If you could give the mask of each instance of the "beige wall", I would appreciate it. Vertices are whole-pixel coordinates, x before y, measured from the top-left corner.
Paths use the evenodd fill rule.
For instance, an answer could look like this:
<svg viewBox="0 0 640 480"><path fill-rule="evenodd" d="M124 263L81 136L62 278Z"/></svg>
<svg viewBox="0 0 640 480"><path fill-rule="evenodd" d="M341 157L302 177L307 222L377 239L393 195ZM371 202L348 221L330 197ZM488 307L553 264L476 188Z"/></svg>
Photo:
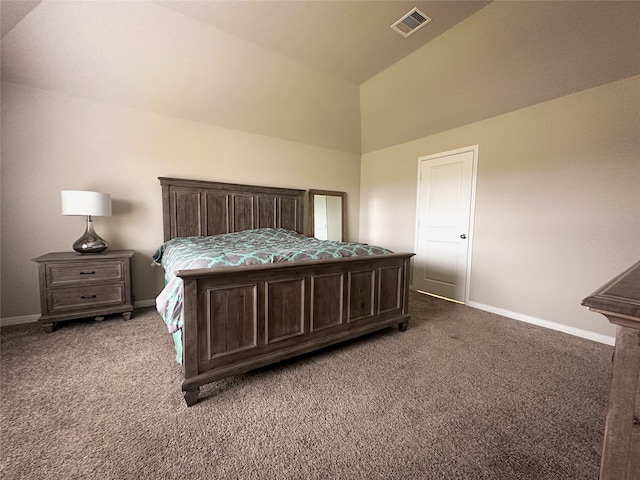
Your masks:
<svg viewBox="0 0 640 480"><path fill-rule="evenodd" d="M414 251L418 157L479 144L475 226L471 237L473 244L470 299L478 304L605 335L613 335L614 329L603 317L580 306L580 300L640 257L640 99L640 75L405 143L366 154L362 158L360 225L360 240L384 245L396 250Z"/></svg>
<svg viewBox="0 0 640 480"><path fill-rule="evenodd" d="M1 190L2 211L1 222L1 317L7 318L38 314L39 308L36 264L31 259L49 251L71 251L71 244L83 233L84 221L78 217L63 217L60 212L60 191L64 189L88 189L111 193L113 201L113 217L93 219L96 231L110 243L110 249L134 249L133 277L135 301L152 300L162 286L162 271L150 265L150 256L162 240L161 192L157 176L171 176L297 188L347 191L348 233L352 239L358 239L360 156L301 143L197 123L31 88L8 82L2 82Z"/></svg>

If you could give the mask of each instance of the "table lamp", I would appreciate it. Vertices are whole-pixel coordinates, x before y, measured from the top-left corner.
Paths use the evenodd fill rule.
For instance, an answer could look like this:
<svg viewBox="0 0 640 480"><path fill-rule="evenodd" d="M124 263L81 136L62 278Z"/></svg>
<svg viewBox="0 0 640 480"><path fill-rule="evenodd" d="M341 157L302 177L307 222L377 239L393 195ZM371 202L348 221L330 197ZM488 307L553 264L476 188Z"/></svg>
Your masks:
<svg viewBox="0 0 640 480"><path fill-rule="evenodd" d="M91 216L111 216L112 212L110 194L89 191L69 190L65 190L61 192L62 215L79 215L86 216L86 231L73 245L74 250L81 253L96 253L104 251L108 248L107 242L97 235L93 229Z"/></svg>

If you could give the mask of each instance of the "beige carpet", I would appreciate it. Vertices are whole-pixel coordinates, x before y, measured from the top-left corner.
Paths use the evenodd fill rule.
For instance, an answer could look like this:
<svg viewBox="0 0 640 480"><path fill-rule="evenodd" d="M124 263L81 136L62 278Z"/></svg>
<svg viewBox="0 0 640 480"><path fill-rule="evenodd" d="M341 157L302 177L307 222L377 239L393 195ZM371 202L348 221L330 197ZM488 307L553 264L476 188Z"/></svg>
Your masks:
<svg viewBox="0 0 640 480"><path fill-rule="evenodd" d="M103 322L83 321L69 323L47 335L35 323L1 329L1 438L0 479L388 479L596 479L598 475L612 352L613 348L414 293L410 303L413 318L406 333L391 328L365 338L203 387L206 398L194 407L186 408L180 391L181 367L174 363L172 340L154 309L137 310L129 323L114 317Z"/></svg>

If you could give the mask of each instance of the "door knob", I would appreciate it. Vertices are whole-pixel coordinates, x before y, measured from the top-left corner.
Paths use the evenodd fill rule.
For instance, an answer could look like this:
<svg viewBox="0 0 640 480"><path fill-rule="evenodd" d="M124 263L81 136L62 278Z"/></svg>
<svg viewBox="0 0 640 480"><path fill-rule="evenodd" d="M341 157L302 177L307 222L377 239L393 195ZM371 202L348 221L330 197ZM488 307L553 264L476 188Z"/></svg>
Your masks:
<svg viewBox="0 0 640 480"><path fill-rule="evenodd" d="M461 234L460 237L461 239L465 239L467 238L465 234Z"/></svg>

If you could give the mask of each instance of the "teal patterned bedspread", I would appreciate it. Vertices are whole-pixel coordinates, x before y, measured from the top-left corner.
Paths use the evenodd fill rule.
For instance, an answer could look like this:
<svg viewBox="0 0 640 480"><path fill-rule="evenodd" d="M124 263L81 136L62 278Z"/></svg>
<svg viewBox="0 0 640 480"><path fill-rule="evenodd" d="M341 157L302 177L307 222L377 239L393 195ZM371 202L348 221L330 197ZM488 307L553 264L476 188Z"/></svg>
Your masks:
<svg viewBox="0 0 640 480"><path fill-rule="evenodd" d="M357 243L319 240L290 230L274 228L266 228L213 236L180 237L169 240L159 247L153 256L155 262L163 266L165 273L165 287L156 299L156 308L163 318L170 332L174 333L182 327L182 315L183 281L174 273L180 270L223 267L346 257L378 255L392 253L391 251L380 247Z"/></svg>

